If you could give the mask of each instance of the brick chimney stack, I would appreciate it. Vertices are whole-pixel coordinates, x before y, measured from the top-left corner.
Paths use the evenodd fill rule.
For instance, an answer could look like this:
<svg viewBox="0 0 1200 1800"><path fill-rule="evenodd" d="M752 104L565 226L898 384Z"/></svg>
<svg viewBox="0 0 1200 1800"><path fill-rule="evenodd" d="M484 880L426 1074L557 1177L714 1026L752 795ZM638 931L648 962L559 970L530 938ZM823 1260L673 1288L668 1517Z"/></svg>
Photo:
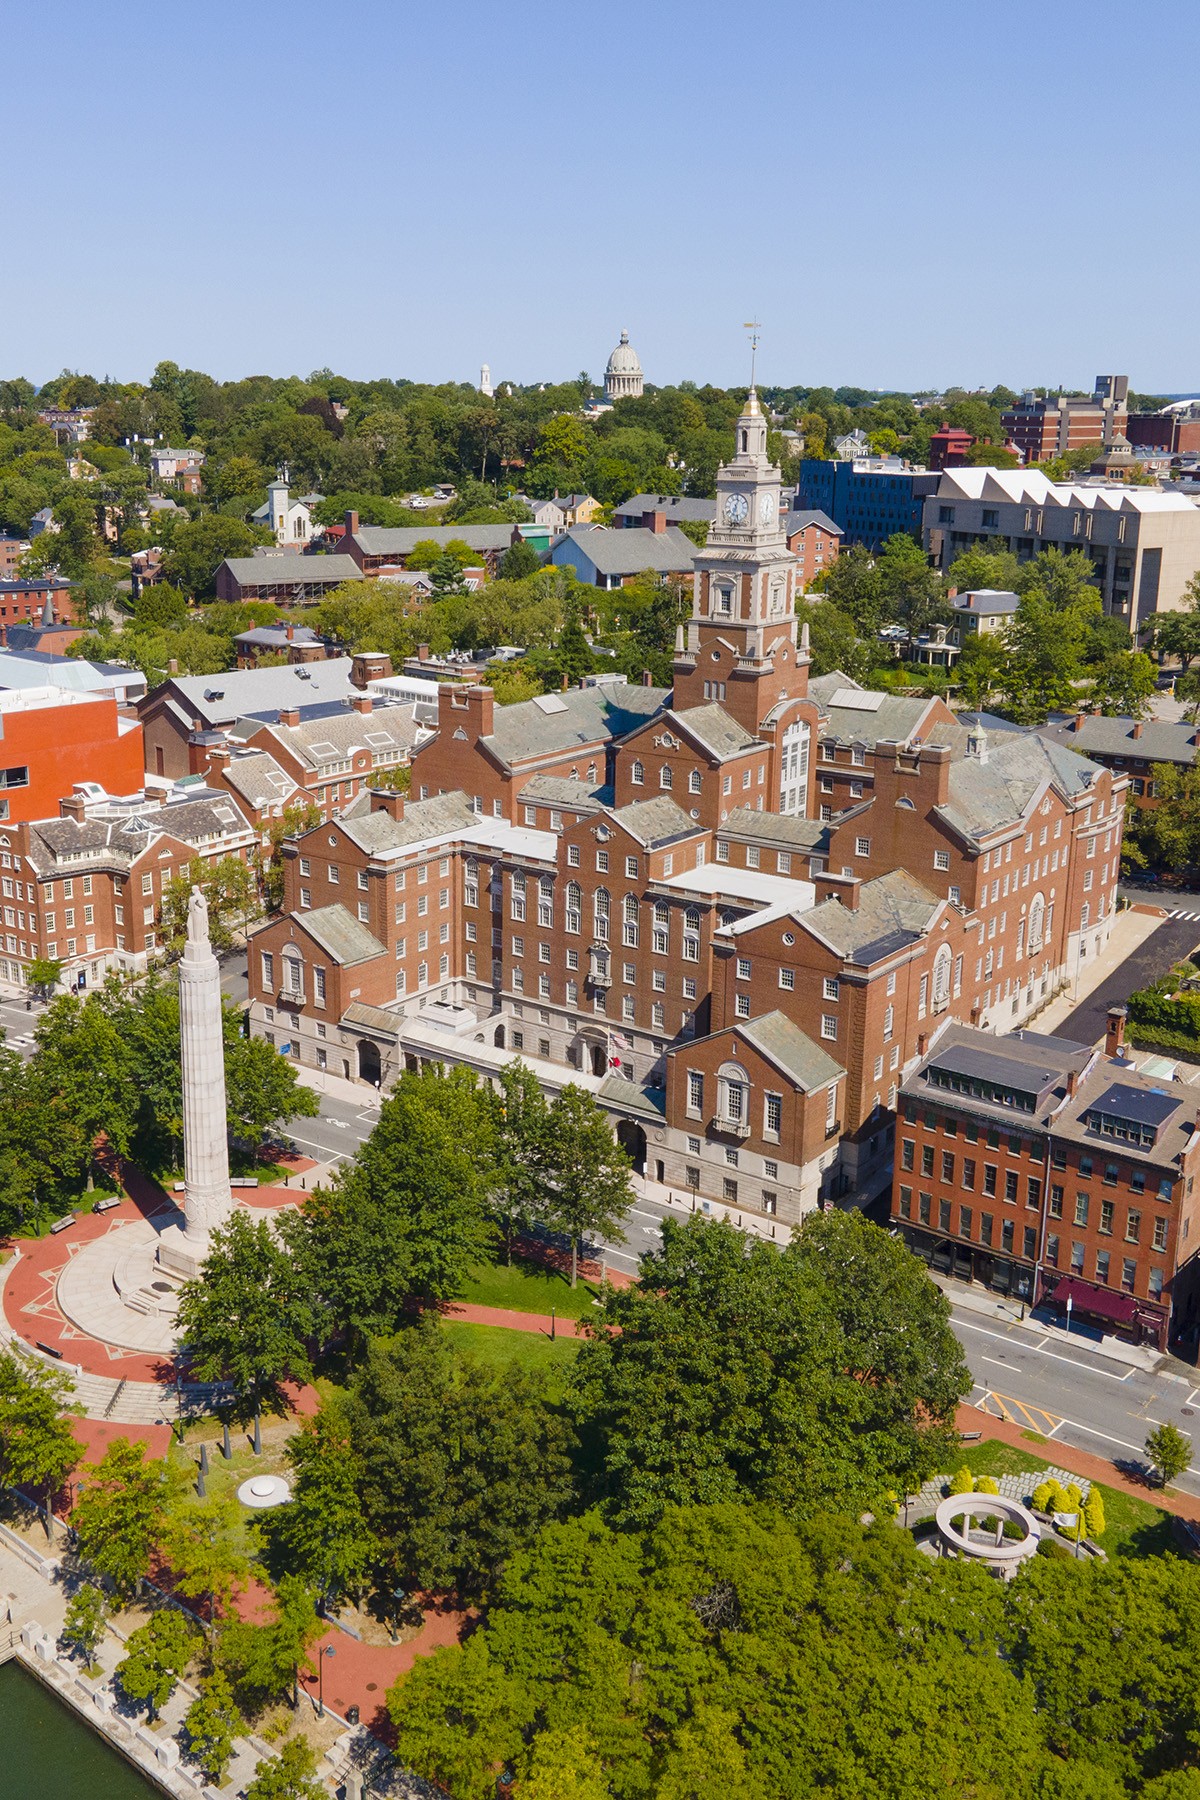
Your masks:
<svg viewBox="0 0 1200 1800"><path fill-rule="evenodd" d="M657 535L665 533L667 526L666 512L656 509L643 513L642 518L643 527Z"/></svg>
<svg viewBox="0 0 1200 1800"><path fill-rule="evenodd" d="M300 715L297 707L289 707L280 710L278 717L278 725L283 726L294 727L300 724Z"/></svg>
<svg viewBox="0 0 1200 1800"><path fill-rule="evenodd" d="M1066 1086L1068 1098L1073 1098L1076 1094L1078 1089L1079 1079L1078 1072L1074 1070L1068 1070L1066 1078Z"/></svg>
<svg viewBox="0 0 1200 1800"><path fill-rule="evenodd" d="M357 713L364 715L371 715L373 708L373 697L368 693L356 693L350 697L350 707Z"/></svg>
<svg viewBox="0 0 1200 1800"><path fill-rule="evenodd" d="M359 529L359 513L355 510L348 510L344 515L344 526L346 535L350 536L358 534Z"/></svg>
<svg viewBox="0 0 1200 1800"><path fill-rule="evenodd" d="M1144 728L1143 722L1139 720L1133 724L1131 733L1132 739L1138 739L1142 736Z"/></svg>
<svg viewBox="0 0 1200 1800"><path fill-rule="evenodd" d="M1123 1060L1125 1031L1128 1009L1123 1006L1113 1006L1108 1009L1106 1031L1106 1056L1111 1059Z"/></svg>

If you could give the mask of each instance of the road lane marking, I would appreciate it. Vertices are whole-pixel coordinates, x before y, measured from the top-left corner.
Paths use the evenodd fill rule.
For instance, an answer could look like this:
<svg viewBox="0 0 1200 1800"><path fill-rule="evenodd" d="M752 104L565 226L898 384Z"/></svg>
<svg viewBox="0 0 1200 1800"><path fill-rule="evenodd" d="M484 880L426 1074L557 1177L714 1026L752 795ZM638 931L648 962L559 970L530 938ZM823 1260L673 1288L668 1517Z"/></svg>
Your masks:
<svg viewBox="0 0 1200 1800"><path fill-rule="evenodd" d="M1072 1357L1067 1357L1055 1352L1041 1349L1040 1345L1022 1345L1020 1347L1032 1350L1082 1371L1094 1373L1119 1382L1126 1382L1135 1371L1131 1368L1122 1375L1117 1375L1108 1370L1096 1368L1089 1362L1081 1362ZM963 1319L956 1319L956 1324L1010 1344L1016 1343L1020 1344L1020 1340L1014 1340L1009 1333L996 1332Z"/></svg>

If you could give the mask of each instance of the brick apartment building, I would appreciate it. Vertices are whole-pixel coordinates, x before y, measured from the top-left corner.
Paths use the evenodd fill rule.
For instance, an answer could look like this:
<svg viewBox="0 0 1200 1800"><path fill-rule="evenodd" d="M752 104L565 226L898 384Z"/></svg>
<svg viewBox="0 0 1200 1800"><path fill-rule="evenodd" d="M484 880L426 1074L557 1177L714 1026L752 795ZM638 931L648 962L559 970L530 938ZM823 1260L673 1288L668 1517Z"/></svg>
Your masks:
<svg viewBox="0 0 1200 1800"><path fill-rule="evenodd" d="M142 971L162 946L160 910L166 885L196 858L209 862L232 855L244 860L257 839L255 832L226 795L193 789L172 795L141 791L113 798L92 782L83 782L60 801L58 815L0 828L0 889L4 931L0 940L0 982L21 987L29 961L40 957L63 962L65 984L78 988L94 986L110 970Z"/></svg>
<svg viewBox="0 0 1200 1800"><path fill-rule="evenodd" d="M1040 397L1028 391L1016 406L1002 414L1002 427L1027 464L1050 459L1089 444L1111 445L1116 437L1127 435L1128 376L1097 376L1092 397Z"/></svg>
<svg viewBox="0 0 1200 1800"><path fill-rule="evenodd" d="M962 549L1010 550L1023 562L1044 550L1081 551L1090 558L1106 612L1121 619L1135 635L1157 613L1184 607L1184 588L1200 563L1200 510L1182 494L1116 484L1080 485L1050 482L1041 471L966 468L944 471L924 508L923 541L944 573Z"/></svg>
<svg viewBox="0 0 1200 1800"><path fill-rule="evenodd" d="M788 547L797 560L797 585L802 592L813 580L835 561L844 535L838 525L824 513L816 510L789 511L785 519L785 536Z"/></svg>
<svg viewBox="0 0 1200 1800"><path fill-rule="evenodd" d="M41 617L49 604L57 618L72 618L74 610L72 602L73 582L57 575L47 575L37 578L0 580L0 623L32 621Z"/></svg>
<svg viewBox="0 0 1200 1800"><path fill-rule="evenodd" d="M946 425L931 433L928 460L929 470L940 470L944 468L962 466L966 463L968 453L976 441L971 433L963 429Z"/></svg>
<svg viewBox="0 0 1200 1800"><path fill-rule="evenodd" d="M336 817L284 845L284 913L255 932L250 953L251 1025L299 1060L382 1085L420 1062L461 1062L489 1079L517 1052L551 1091L574 1079L597 1094L641 1170L705 1200L791 1221L826 1197L866 1201L889 1185L896 1091L950 1021L973 1021L1003 1032L1020 1025L1109 933L1122 825L1123 779L1029 733L969 730L941 702L868 694L842 674L811 681L793 610L799 575L778 510L779 472L766 461L765 423L753 396L738 424L735 459L720 472L714 528L697 560L691 621L679 631L672 691L608 680L504 708L482 686L440 690L437 735L413 753L412 797L361 793Z"/></svg>
<svg viewBox="0 0 1200 1800"><path fill-rule="evenodd" d="M1200 1162L1200 1127L1194 1087L1140 1072L1123 1046L1124 1008L1113 1009L1104 1051L1024 1031L999 1040L957 1024L946 1031L902 1087L898 1120L893 1220L912 1248L933 1266L1035 1304L1051 1301L1121 1334L1162 1348L1196 1328L1195 1256L1200 1240L1200 1197L1194 1185Z"/></svg>
<svg viewBox="0 0 1200 1800"><path fill-rule="evenodd" d="M1155 764L1173 765L1183 772L1195 766L1200 729L1185 721L1144 720L1093 713L1079 713L1071 715L1054 715L1039 733L1125 776L1128 783L1128 797L1140 809L1155 808L1158 803L1154 774Z"/></svg>
<svg viewBox="0 0 1200 1800"><path fill-rule="evenodd" d="M1161 413L1130 413L1124 432L1135 453L1145 450L1166 452L1173 456L1194 456L1200 452L1200 403L1192 401L1175 405Z"/></svg>

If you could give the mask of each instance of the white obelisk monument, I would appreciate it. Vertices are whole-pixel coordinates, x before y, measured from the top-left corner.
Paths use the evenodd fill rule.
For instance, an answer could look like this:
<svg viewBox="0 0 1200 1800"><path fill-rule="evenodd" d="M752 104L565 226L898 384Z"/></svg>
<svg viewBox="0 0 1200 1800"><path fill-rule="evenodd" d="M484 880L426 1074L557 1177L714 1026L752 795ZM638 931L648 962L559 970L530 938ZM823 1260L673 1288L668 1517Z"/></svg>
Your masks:
<svg viewBox="0 0 1200 1800"><path fill-rule="evenodd" d="M186 943L179 968L184 1157L185 1165L184 1228L172 1227L161 1235L157 1261L172 1273L188 1277L196 1275L206 1259L211 1232L229 1216L232 1209L228 1153L222 1020L219 965L210 944L207 902L199 887L193 887L189 905Z"/></svg>

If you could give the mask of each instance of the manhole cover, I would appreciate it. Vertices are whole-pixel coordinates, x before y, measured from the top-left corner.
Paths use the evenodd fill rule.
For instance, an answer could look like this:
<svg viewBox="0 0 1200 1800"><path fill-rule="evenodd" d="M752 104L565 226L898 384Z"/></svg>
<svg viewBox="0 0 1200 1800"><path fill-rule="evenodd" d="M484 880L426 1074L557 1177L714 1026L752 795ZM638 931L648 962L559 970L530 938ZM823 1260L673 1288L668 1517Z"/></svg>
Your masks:
<svg viewBox="0 0 1200 1800"><path fill-rule="evenodd" d="M1183 1416L1193 1416L1195 1409L1186 1406L1181 1409Z"/></svg>
<svg viewBox="0 0 1200 1800"><path fill-rule="evenodd" d="M368 1682L366 1685L366 1691L377 1691L377 1684L373 1682Z"/></svg>
<svg viewBox="0 0 1200 1800"><path fill-rule="evenodd" d="M168 1281L158 1280L151 1283L152 1290L156 1292L165 1293L172 1291L172 1286Z"/></svg>

